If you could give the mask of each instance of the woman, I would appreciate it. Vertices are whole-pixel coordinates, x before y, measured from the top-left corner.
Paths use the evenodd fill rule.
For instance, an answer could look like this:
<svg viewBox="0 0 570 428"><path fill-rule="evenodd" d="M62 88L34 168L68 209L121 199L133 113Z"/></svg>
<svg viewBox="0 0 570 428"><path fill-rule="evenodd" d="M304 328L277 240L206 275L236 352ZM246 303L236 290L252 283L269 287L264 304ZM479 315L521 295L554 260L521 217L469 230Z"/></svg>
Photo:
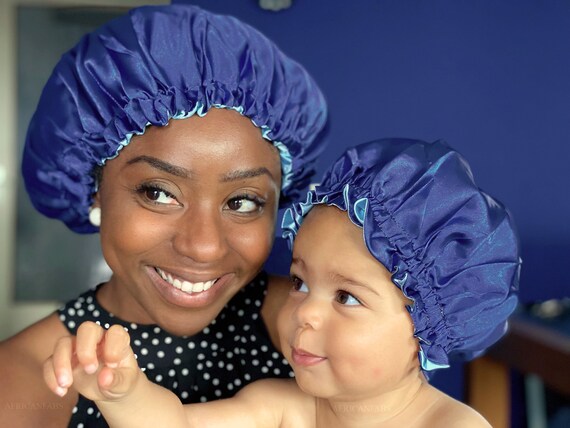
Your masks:
<svg viewBox="0 0 570 428"><path fill-rule="evenodd" d="M186 403L230 396L246 384L261 377L288 377L291 370L276 348L275 311L288 289L280 278L269 278L261 270L272 245L278 206L307 185L312 172L311 164L321 147L315 139L326 119L326 106L317 86L303 68L280 52L268 39L250 27L230 17L215 15L187 5L139 8L87 35L62 57L46 85L29 128L23 160L23 172L30 199L41 213L61 220L79 234L100 231L103 254L113 273L108 281L0 345L3 386L1 426L107 426L94 404L72 391L63 399L57 401L43 384L41 368L59 338L74 333L81 322L89 320L105 324L119 324L130 330L139 364L150 378L176 393ZM19 412L8 403L21 403Z"/></svg>

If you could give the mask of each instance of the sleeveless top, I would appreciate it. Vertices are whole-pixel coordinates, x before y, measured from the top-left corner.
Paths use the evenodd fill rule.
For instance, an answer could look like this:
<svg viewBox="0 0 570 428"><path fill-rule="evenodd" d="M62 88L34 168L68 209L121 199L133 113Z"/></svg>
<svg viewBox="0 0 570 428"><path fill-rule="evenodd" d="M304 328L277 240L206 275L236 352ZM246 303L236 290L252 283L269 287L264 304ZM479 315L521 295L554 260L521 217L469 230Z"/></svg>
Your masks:
<svg viewBox="0 0 570 428"><path fill-rule="evenodd" d="M127 328L131 337L131 344L139 365L150 380L174 392L183 403L205 402L211 400L230 397L247 384L258 379L270 377L275 378L292 377L293 373L287 362L272 344L260 313L266 291L267 274L263 272L234 296L211 324L194 336L184 337L173 336L155 325L140 325L123 321L101 307L94 296L98 287L88 291L58 310L59 318L71 334L75 334L80 324L85 321L97 322L107 328L113 324L119 324ZM72 414L69 427L78 428L91 428L108 427L94 403L80 395Z"/></svg>

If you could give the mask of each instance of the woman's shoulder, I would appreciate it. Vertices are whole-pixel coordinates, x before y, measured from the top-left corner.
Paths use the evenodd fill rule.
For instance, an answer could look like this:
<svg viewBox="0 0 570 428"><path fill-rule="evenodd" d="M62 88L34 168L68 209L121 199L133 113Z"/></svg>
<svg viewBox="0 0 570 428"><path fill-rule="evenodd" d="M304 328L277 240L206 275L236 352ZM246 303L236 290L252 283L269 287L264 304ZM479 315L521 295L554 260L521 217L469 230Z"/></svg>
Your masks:
<svg viewBox="0 0 570 428"><path fill-rule="evenodd" d="M269 275L267 281L267 290L264 302L264 308L266 307L272 311L270 312L278 312L281 307L287 298L292 284L288 277L273 275Z"/></svg>
<svg viewBox="0 0 570 428"><path fill-rule="evenodd" d="M491 426L483 416L474 409L463 403L447 395L440 391L436 390L437 400L426 414L422 426L430 427L463 428L491 428Z"/></svg>
<svg viewBox="0 0 570 428"><path fill-rule="evenodd" d="M53 352L54 347L59 338L69 334L60 321L58 315L55 313L39 321L12 337L0 342L0 376L2 380L2 388L0 388L0 426L45 426L49 422L50 426L66 426L77 398L76 394L71 393L64 398L58 397L49 390L43 380L43 365L45 361Z"/></svg>
<svg viewBox="0 0 570 428"><path fill-rule="evenodd" d="M280 350L279 338L277 328L277 320L278 314L289 293L291 287L291 283L288 277L269 275L267 282L267 290L262 309L262 317L269 334L272 342L276 348Z"/></svg>
<svg viewBox="0 0 570 428"><path fill-rule="evenodd" d="M29 363L43 363L52 353L56 342L62 337L69 335L69 332L61 322L57 313L53 313L35 323L13 336L1 342L0 343L0 356L1 360L10 359L22 358Z"/></svg>

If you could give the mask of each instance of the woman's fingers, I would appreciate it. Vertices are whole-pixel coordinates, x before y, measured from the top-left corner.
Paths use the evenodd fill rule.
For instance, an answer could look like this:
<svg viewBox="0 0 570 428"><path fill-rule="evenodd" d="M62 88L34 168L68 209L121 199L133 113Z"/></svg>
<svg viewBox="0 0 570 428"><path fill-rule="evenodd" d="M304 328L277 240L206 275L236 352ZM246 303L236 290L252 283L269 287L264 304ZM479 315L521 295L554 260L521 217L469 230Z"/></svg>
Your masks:
<svg viewBox="0 0 570 428"><path fill-rule="evenodd" d="M96 372L99 366L98 347L104 336L105 330L97 324L92 322L84 322L78 328L76 337L75 350L76 356L79 364L87 374L92 374Z"/></svg>

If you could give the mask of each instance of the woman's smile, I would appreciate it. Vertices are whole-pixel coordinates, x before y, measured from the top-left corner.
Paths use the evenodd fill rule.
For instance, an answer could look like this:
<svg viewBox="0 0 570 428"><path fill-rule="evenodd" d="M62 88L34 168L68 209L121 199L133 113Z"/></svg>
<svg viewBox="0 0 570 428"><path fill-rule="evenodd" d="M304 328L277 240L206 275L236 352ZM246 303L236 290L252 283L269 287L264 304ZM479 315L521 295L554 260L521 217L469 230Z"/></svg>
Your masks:
<svg viewBox="0 0 570 428"><path fill-rule="evenodd" d="M157 268L148 267L147 270L152 283L159 294L164 300L173 305L188 308L198 308L206 306L216 301L218 297L227 287L231 282L235 275L230 273L223 274L220 276L209 276L213 279L196 281L192 282L161 269ZM192 275L192 277L198 277L198 275ZM207 277L207 275L201 275L200 276Z"/></svg>
<svg viewBox="0 0 570 428"><path fill-rule="evenodd" d="M197 293L209 290L214 284L218 281L219 277L204 281L192 282L178 277L174 274L169 273L159 268L154 268L157 272L163 279L176 288L183 291L187 293Z"/></svg>

